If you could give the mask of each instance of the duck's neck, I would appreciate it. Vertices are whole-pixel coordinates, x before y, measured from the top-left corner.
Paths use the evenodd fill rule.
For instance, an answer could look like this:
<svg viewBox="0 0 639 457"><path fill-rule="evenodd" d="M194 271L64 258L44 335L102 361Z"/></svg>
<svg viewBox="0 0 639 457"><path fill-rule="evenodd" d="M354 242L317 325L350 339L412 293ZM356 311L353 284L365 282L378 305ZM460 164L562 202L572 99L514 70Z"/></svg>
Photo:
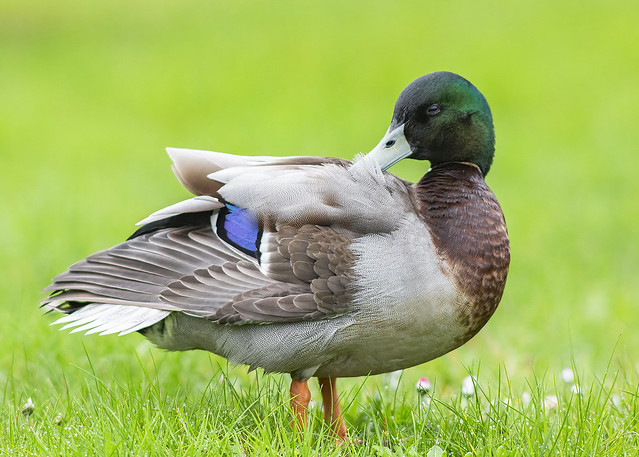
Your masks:
<svg viewBox="0 0 639 457"><path fill-rule="evenodd" d="M456 285L467 300L460 318L469 328L468 339L480 329L494 312L501 298L504 289L510 258L509 241L502 211L494 195L485 182L479 168L473 164L456 162L442 164L432 168L415 186L419 209L431 236L435 248L439 256L447 265Z"/></svg>

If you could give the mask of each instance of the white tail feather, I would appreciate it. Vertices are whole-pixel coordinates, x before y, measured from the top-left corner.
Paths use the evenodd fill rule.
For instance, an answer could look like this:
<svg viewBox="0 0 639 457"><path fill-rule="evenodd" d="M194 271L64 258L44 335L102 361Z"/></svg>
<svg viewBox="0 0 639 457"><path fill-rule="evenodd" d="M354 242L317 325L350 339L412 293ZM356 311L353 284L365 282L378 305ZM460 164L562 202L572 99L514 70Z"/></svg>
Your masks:
<svg viewBox="0 0 639 457"><path fill-rule="evenodd" d="M79 332L96 333L100 332L101 335L120 332L118 333L122 335L136 331L154 324L165 318L170 312L156 309L122 305L98 304L89 304L78 310L55 321L52 325L66 323L62 329L76 327L71 333Z"/></svg>

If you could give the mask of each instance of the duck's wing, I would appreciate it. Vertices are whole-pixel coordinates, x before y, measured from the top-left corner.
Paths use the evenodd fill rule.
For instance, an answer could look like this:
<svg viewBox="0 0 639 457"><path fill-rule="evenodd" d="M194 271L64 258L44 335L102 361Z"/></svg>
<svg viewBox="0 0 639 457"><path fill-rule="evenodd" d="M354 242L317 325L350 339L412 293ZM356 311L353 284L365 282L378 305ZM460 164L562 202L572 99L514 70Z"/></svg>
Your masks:
<svg viewBox="0 0 639 457"><path fill-rule="evenodd" d="M94 254L55 278L45 291L53 294L42 303L47 308L69 313L61 320L79 331L128 333L151 325L175 310L225 324L288 322L330 318L347 312L352 302L352 267L356 259L349 246L353 239L373 230L388 232L401 216L399 208L411 205L405 185L373 168L363 172L340 162L318 165L315 159L277 159L278 164L266 159L256 163L221 157L232 164L214 171L211 181L220 186L211 195L202 195L153 213L130 239L110 249ZM190 174L188 184L200 179L200 175ZM211 169L201 168L200 173L210 174Z"/></svg>
<svg viewBox="0 0 639 457"><path fill-rule="evenodd" d="M68 313L59 322L80 331L123 334L144 328L164 318L170 311L177 311L227 324L287 322L326 318L344 313L348 300L349 256L339 256L339 243L332 243L330 257L327 247L308 247L319 236L319 231L287 237L284 231L271 246L292 257L287 268L283 259L273 268L273 276L286 277L294 282L281 281L265 275L255 258L241 251L218 235L209 224L183 227L168 227L138 236L107 250L96 253L73 265L65 272L57 276L44 291L52 293L42 304L47 308ZM306 254L301 253L303 243L307 245ZM330 231L323 231L322 236L327 237ZM344 238L334 233L335 238Z"/></svg>

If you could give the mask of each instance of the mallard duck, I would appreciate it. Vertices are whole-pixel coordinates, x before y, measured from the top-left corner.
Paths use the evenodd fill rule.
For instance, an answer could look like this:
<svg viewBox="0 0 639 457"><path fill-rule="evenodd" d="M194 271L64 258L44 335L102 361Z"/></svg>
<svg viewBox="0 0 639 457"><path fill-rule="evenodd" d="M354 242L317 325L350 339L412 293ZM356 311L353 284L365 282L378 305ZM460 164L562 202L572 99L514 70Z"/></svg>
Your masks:
<svg viewBox="0 0 639 457"><path fill-rule="evenodd" d="M195 196L150 215L127 241L83 259L52 280L43 307L67 314L56 322L79 331L102 334L139 332L160 348L175 351L202 349L218 354L233 362L269 372L291 373L290 391L294 425L304 426L310 395L307 382L313 376L319 378L327 423L341 440L347 437L338 399L335 379L389 372L424 363L457 348L476 334L490 318L502 297L511 256L503 211L484 180L494 157L494 132L491 111L483 95L468 80L449 72L438 72L419 77L402 91L396 103L388 132L371 152L354 161L322 157L254 157L184 149L167 149L177 178ZM431 161L431 167L417 183L410 183L385 171L403 158Z"/></svg>

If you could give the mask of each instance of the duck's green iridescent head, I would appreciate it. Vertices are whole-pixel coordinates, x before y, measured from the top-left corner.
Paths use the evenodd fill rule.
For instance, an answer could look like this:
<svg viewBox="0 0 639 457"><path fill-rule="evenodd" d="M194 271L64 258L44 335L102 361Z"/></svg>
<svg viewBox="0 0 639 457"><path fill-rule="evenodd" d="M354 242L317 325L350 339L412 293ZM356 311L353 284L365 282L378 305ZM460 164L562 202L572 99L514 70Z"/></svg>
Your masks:
<svg viewBox="0 0 639 457"><path fill-rule="evenodd" d="M429 160L433 166L448 162L470 162L478 165L484 176L488 173L493 160L495 139L491 111L485 98L470 82L458 75L448 72L435 72L419 78L406 87L399 97L394 111L391 129L404 124L404 134L413 152L409 157L417 159Z"/></svg>
<svg viewBox="0 0 639 457"><path fill-rule="evenodd" d="M484 176L488 173L493 160L495 139L491 111L486 100L476 87L459 75L449 72L435 72L416 79L402 91L396 103L390 128L387 134L375 149L376 155L383 153L390 157L391 148L396 151L393 156L396 160L386 160L386 164L392 164L405 157L430 161L433 166L449 162L470 162L476 164L481 170ZM383 158L380 162L382 168L386 168Z"/></svg>

